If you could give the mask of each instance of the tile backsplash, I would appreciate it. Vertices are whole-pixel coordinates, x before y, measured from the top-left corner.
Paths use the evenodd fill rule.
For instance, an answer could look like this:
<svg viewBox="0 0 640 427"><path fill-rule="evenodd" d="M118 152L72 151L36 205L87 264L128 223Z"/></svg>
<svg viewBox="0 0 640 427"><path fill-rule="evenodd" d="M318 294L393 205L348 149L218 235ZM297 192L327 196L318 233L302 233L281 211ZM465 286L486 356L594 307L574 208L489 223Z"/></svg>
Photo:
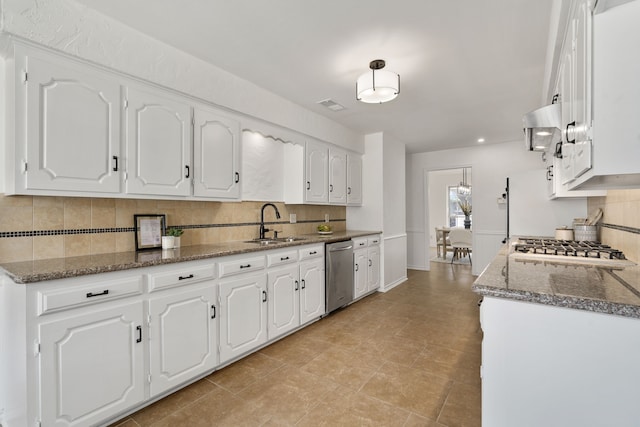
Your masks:
<svg viewBox="0 0 640 427"><path fill-rule="evenodd" d="M588 197L588 212L591 213L600 207L603 211L603 216L599 224L599 231L600 241L622 251L627 258L635 262L640 262L640 189L635 189L631 190L609 190L606 196L600 197Z"/></svg>
<svg viewBox="0 0 640 427"><path fill-rule="evenodd" d="M133 223L133 214L165 214L167 226L179 226L185 230L181 240L181 245L207 244L258 238L260 210L264 202L232 202L184 201L30 196L5 196L0 194L0 263L129 251L135 250ZM341 231L346 228L346 210L345 206L289 205L276 203L282 219L276 220L273 210L269 207L265 212L265 222L270 223L268 227L279 231L281 236L313 233L328 213L333 230ZM289 214L296 214L296 224L289 224Z"/></svg>

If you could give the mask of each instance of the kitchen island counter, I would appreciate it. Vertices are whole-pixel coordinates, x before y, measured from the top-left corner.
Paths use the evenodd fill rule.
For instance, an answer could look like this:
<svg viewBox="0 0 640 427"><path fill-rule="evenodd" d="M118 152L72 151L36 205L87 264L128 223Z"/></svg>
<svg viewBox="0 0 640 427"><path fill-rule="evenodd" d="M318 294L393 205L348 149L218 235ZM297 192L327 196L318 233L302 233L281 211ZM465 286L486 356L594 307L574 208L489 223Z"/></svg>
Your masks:
<svg viewBox="0 0 640 427"><path fill-rule="evenodd" d="M199 260L224 256L255 252L294 246L322 243L331 243L356 237L382 233L378 231L368 231L348 230L346 231L337 231L329 235L311 234L296 236L303 239L290 242L280 242L263 246L253 242L236 241L214 244L186 246L177 249L111 253L72 257L47 259L0 264L0 267L13 282L23 284L95 274L174 263Z"/></svg>
<svg viewBox="0 0 640 427"><path fill-rule="evenodd" d="M506 244L473 284L472 289L480 295L575 309L636 318L640 318L640 267L632 265L626 267L612 266L596 262L586 264L587 260L575 260L583 262L572 262L541 257L524 258L512 253L511 245Z"/></svg>

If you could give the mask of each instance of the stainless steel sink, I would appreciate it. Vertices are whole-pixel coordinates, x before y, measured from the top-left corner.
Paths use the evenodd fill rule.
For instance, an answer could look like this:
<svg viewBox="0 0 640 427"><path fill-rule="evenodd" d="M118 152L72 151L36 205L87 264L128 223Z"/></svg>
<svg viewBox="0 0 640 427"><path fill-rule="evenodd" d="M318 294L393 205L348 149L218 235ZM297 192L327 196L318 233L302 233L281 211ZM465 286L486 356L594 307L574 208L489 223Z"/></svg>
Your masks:
<svg viewBox="0 0 640 427"><path fill-rule="evenodd" d="M283 237L281 238L267 238L261 239L259 238L251 240L245 241L247 243L252 243L262 245L264 246L277 244L282 243L289 243L293 242L306 240L305 238L297 237Z"/></svg>

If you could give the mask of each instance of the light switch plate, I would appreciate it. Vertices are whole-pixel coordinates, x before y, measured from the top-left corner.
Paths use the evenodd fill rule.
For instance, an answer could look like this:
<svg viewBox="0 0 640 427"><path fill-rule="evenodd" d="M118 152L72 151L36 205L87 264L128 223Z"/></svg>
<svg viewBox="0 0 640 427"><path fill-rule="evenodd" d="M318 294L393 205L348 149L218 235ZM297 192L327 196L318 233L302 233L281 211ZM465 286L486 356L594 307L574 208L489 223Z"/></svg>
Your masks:
<svg viewBox="0 0 640 427"><path fill-rule="evenodd" d="M290 223L292 224L297 222L297 215L293 213L291 214L290 215Z"/></svg>

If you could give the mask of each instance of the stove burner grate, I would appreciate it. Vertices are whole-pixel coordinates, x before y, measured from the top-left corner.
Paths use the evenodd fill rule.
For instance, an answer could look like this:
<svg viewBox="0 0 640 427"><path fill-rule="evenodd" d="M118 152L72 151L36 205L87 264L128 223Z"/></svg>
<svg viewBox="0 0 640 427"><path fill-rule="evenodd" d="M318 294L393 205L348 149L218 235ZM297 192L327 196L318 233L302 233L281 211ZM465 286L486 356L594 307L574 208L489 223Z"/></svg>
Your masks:
<svg viewBox="0 0 640 427"><path fill-rule="evenodd" d="M621 250L614 249L609 246L597 242L585 241L574 241L538 238L520 238L518 243L514 244L514 250L518 252L525 253L577 257L592 258L615 259L624 260L626 259Z"/></svg>

